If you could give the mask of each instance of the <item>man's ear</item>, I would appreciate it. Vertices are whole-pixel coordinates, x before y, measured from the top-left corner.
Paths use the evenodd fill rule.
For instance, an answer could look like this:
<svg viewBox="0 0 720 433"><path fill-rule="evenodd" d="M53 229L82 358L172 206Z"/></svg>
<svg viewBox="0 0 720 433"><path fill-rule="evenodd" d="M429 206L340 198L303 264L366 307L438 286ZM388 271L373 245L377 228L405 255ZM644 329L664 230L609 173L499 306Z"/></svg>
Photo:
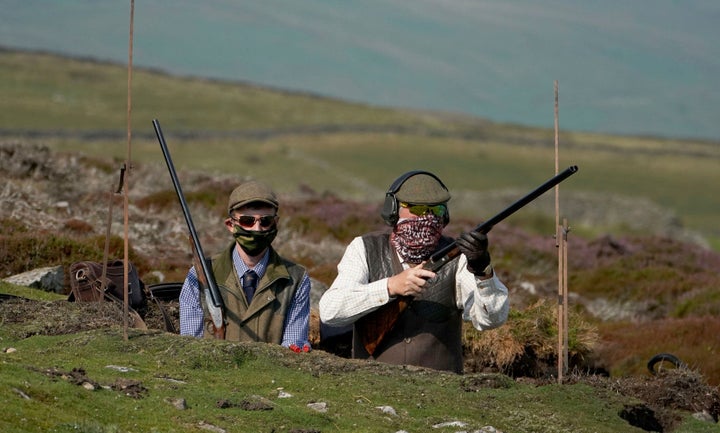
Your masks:
<svg viewBox="0 0 720 433"><path fill-rule="evenodd" d="M234 233L235 232L233 223L231 219L232 218L226 218L224 222L225 225L228 230L232 233Z"/></svg>

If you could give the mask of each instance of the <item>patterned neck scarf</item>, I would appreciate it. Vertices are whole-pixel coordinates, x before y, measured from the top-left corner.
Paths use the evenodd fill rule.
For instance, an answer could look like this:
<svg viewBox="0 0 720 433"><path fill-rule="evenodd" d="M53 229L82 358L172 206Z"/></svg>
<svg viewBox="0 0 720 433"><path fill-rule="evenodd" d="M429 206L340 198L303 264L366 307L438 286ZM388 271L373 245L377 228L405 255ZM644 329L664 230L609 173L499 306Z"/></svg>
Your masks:
<svg viewBox="0 0 720 433"><path fill-rule="evenodd" d="M430 214L417 218L407 219L399 221L395 226L390 236L390 241L403 260L410 263L417 264L428 259L437 248L444 227L443 218Z"/></svg>

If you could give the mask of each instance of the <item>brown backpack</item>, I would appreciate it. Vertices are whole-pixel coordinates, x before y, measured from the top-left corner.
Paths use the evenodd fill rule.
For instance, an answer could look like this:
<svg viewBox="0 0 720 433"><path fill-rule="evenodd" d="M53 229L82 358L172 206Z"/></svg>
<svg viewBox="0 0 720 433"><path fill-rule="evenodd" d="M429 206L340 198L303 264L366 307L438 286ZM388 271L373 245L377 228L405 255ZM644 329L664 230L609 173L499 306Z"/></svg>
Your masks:
<svg viewBox="0 0 720 433"><path fill-rule="evenodd" d="M102 277L103 267L101 263L90 261L82 261L74 263L70 266L70 276L71 292L68 301L87 302L109 300L124 301L124 262L120 260L107 261L107 266L105 278ZM128 303L131 308L136 309L144 306L147 300L144 285L140 279L136 267L128 262Z"/></svg>

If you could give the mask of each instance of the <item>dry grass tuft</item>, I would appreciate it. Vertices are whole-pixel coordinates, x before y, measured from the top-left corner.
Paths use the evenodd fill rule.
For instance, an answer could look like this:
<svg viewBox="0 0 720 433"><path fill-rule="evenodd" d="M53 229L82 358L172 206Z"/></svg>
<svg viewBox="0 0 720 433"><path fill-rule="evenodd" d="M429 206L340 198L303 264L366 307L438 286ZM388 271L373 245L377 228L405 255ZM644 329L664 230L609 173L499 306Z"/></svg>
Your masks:
<svg viewBox="0 0 720 433"><path fill-rule="evenodd" d="M554 375L557 358L557 310L548 302L541 300L523 311L513 310L507 324L492 330L480 332L468 325L465 326L464 341L467 362L466 371L481 371L495 369L511 375L540 378ZM569 321L568 354L572 368L586 369L588 361L598 340L596 328L576 314L570 314Z"/></svg>

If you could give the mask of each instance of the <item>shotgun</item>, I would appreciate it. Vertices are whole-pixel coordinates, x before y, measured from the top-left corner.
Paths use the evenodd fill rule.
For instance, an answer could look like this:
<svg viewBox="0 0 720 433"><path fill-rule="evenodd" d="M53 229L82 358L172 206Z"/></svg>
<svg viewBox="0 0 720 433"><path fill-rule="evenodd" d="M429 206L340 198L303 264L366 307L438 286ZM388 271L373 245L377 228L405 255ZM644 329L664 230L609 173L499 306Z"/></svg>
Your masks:
<svg viewBox="0 0 720 433"><path fill-rule="evenodd" d="M193 265L197 274L201 289L205 291L205 299L211 318L211 333L218 339L225 339L224 303L214 278L207 263L185 199L166 143L158 120L154 119L152 122L164 156L176 192L189 230L191 245L193 256Z"/></svg>
<svg viewBox="0 0 720 433"><path fill-rule="evenodd" d="M384 337L392 328L401 314L413 299L411 297L399 296L396 302L391 302L365 316L356 323L357 329L364 347L371 356ZM553 177L522 198L517 201L493 217L475 227L473 231L486 234L497 224L547 191L578 171L578 167L573 165ZM461 254L455 240L443 248L434 253L424 264L422 268L436 272Z"/></svg>
<svg viewBox="0 0 720 433"><path fill-rule="evenodd" d="M570 176L578 171L578 167L574 164L550 179L525 196L508 207L493 217L475 227L473 231L486 234L498 223L505 219L532 201ZM446 264L460 255L459 247L457 246L455 241L433 254L422 268L436 272Z"/></svg>

